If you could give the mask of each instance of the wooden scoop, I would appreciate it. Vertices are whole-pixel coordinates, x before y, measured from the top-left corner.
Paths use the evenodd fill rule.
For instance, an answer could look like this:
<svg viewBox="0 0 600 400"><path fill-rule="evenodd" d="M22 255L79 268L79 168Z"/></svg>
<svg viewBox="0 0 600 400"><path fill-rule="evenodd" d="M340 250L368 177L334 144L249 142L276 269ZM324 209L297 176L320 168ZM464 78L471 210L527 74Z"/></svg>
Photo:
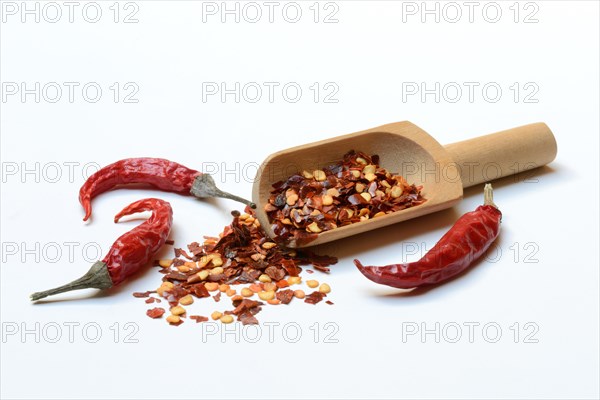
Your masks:
<svg viewBox="0 0 600 400"><path fill-rule="evenodd" d="M423 186L422 195L428 200L423 204L365 221L356 223L320 233L315 241L305 244L291 241L285 244L290 247L302 247L325 243L452 207L463 198L463 188L469 187L547 164L556 158L557 144L551 131L545 123L535 123L443 146L423 130L408 121L403 121L295 147L272 154L263 163L254 182L252 198L257 205L256 214L267 235L273 238L274 234L264 208L272 189L272 184L304 170L311 171L322 168L340 161L345 153L351 150L362 151L370 155L379 154L381 166L394 173L404 176L408 182Z"/></svg>

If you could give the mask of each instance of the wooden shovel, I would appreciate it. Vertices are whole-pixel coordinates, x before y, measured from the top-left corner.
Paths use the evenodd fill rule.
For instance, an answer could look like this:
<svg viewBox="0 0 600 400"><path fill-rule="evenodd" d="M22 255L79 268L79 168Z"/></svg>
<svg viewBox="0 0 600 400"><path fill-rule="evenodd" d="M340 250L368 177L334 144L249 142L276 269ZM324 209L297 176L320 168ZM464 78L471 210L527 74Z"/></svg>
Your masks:
<svg viewBox="0 0 600 400"><path fill-rule="evenodd" d="M465 188L544 165L554 160L557 152L557 145L553 134L545 123L535 123L443 146L426 132L407 120L299 146L274 153L265 160L258 172L253 187L253 200L257 205L256 214L267 235L275 237L264 208L273 184L303 170L312 171L338 162L348 150L362 151L370 155L377 154L380 158L380 165L390 171L404 176L408 182L423 186L422 195L428 200L423 204L376 218L320 233L316 240L304 245L292 241L286 244L290 247L301 247L321 244L417 217L451 207L461 200Z"/></svg>

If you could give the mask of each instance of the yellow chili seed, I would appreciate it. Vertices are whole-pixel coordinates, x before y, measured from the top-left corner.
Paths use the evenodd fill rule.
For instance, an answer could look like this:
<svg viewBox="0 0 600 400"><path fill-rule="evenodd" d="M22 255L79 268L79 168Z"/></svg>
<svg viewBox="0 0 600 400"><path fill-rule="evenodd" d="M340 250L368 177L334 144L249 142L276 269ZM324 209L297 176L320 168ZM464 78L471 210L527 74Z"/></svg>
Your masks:
<svg viewBox="0 0 600 400"><path fill-rule="evenodd" d="M307 230L314 233L319 233L323 230L321 230L316 222L312 222L309 226L308 224Z"/></svg>
<svg viewBox="0 0 600 400"><path fill-rule="evenodd" d="M181 272L184 273L190 272L189 271L192 269L190 268L189 267L185 265L182 265L176 268Z"/></svg>
<svg viewBox="0 0 600 400"><path fill-rule="evenodd" d="M365 192L364 192L360 194L367 202L370 202L371 200L371 195L369 193Z"/></svg>
<svg viewBox="0 0 600 400"><path fill-rule="evenodd" d="M183 297L179 300L179 302L180 304L185 305L189 305L193 303L194 301L193 297L191 295L187 295Z"/></svg>
<svg viewBox="0 0 600 400"><path fill-rule="evenodd" d="M261 274L258 279L260 282L265 283L271 282L271 278L267 275L265 274Z"/></svg>
<svg viewBox="0 0 600 400"><path fill-rule="evenodd" d="M252 297L254 294L254 292L248 288L243 288L241 291L241 295L244 297Z"/></svg>
<svg viewBox="0 0 600 400"><path fill-rule="evenodd" d="M262 291L258 293L259 299L267 301L272 299L276 296L275 295L274 291Z"/></svg>
<svg viewBox="0 0 600 400"><path fill-rule="evenodd" d="M218 275L223 273L224 271L225 270L221 267L216 267L212 269L211 268L210 274L214 275Z"/></svg>
<svg viewBox="0 0 600 400"><path fill-rule="evenodd" d="M233 316L231 315L223 315L220 317L220 321L224 324L229 324L233 322L234 320Z"/></svg>
<svg viewBox="0 0 600 400"><path fill-rule="evenodd" d="M397 198L401 196L403 192L402 188L401 188L398 186L394 186L391 190L391 195L393 198Z"/></svg>
<svg viewBox="0 0 600 400"><path fill-rule="evenodd" d="M369 164L364 167L362 171L365 175L370 174L374 174L376 170L376 166L372 164Z"/></svg>
<svg viewBox="0 0 600 400"><path fill-rule="evenodd" d="M331 292L331 288L330 287L327 283L322 283L319 288L319 292L324 293L326 294Z"/></svg>
<svg viewBox="0 0 600 400"><path fill-rule="evenodd" d="M294 291L294 297L298 298L299 299L303 299L305 296L305 292L302 290L299 289Z"/></svg>
<svg viewBox="0 0 600 400"><path fill-rule="evenodd" d="M186 311L183 307L179 306L175 306L170 309L170 312L174 315L181 315L185 313Z"/></svg>
<svg viewBox="0 0 600 400"><path fill-rule="evenodd" d="M219 289L220 292L225 292L230 289L230 285L226 284L220 284L218 289Z"/></svg>
<svg viewBox="0 0 600 400"><path fill-rule="evenodd" d="M181 318L177 315L169 315L166 319L167 322L171 324L176 324L180 322L181 320Z"/></svg>
<svg viewBox="0 0 600 400"><path fill-rule="evenodd" d="M333 204L333 197L327 194L323 196L322 197L322 203L325 207L326 206Z"/></svg>
<svg viewBox="0 0 600 400"><path fill-rule="evenodd" d="M200 279L200 280L204 280L208 277L209 273L209 271L207 270L203 270L197 273L197 274Z"/></svg>
<svg viewBox="0 0 600 400"><path fill-rule="evenodd" d="M332 197L339 197L340 195L339 191L338 190L334 188L331 188L327 190L326 194Z"/></svg>
<svg viewBox="0 0 600 400"><path fill-rule="evenodd" d="M204 284L206 288L209 292L212 292L218 290L218 288L219 284L216 282L207 282Z"/></svg>
<svg viewBox="0 0 600 400"><path fill-rule="evenodd" d="M271 249L277 246L277 244L273 242L264 242L261 247L266 250Z"/></svg>
<svg viewBox="0 0 600 400"><path fill-rule="evenodd" d="M171 259L162 259L160 260L159 261L159 265L164 268L167 268L171 266L173 262L173 260Z"/></svg>
<svg viewBox="0 0 600 400"><path fill-rule="evenodd" d="M358 183L355 185L355 189L357 193L362 193L365 189L365 185L362 183Z"/></svg>
<svg viewBox="0 0 600 400"><path fill-rule="evenodd" d="M223 314L222 313L218 311L214 311L211 315L211 318L214 320L220 319Z"/></svg>
<svg viewBox="0 0 600 400"><path fill-rule="evenodd" d="M320 283L316 280L307 280L306 283L308 287L312 288L316 288L319 284Z"/></svg>
<svg viewBox="0 0 600 400"><path fill-rule="evenodd" d="M302 280L301 277L297 276L289 276L287 280L290 286L291 285L296 284L300 284Z"/></svg>
<svg viewBox="0 0 600 400"><path fill-rule="evenodd" d="M381 211L377 213L372 217L375 218L380 217L386 215L386 213L382 211Z"/></svg>
<svg viewBox="0 0 600 400"><path fill-rule="evenodd" d="M303 177L307 179L312 179L314 177L312 173L308 171L304 170L302 173Z"/></svg>
<svg viewBox="0 0 600 400"><path fill-rule="evenodd" d="M275 299L271 299L266 302L270 304L273 305L277 305L281 303L282 302L278 299L274 298Z"/></svg>
<svg viewBox="0 0 600 400"><path fill-rule="evenodd" d="M313 173L314 179L317 181L325 181L326 179L326 175L324 171L320 170L315 170Z"/></svg>
<svg viewBox="0 0 600 400"><path fill-rule="evenodd" d="M264 291L276 291L278 288L276 284L271 282L267 282L269 283L265 283L262 285Z"/></svg>
<svg viewBox="0 0 600 400"><path fill-rule="evenodd" d="M358 170L351 170L351 172L354 178L359 178L361 176L361 172Z"/></svg>
<svg viewBox="0 0 600 400"><path fill-rule="evenodd" d="M223 259L222 261L221 257L218 256L212 259L212 265L215 267L221 267L223 264Z"/></svg>
<svg viewBox="0 0 600 400"><path fill-rule="evenodd" d="M357 157L356 161L361 164L362 164L366 165L367 163L367 161L363 158L361 157Z"/></svg>
<svg viewBox="0 0 600 400"><path fill-rule="evenodd" d="M376 179L376 175L372 173L367 173L366 175L365 173L365 178L371 182L375 180Z"/></svg>
<svg viewBox="0 0 600 400"><path fill-rule="evenodd" d="M232 289L230 289L225 292L228 297L230 297L236 294L236 290Z"/></svg>
<svg viewBox="0 0 600 400"><path fill-rule="evenodd" d="M289 206L293 206L298 200L299 198L297 194L291 194L291 195L287 197L286 201Z"/></svg>
<svg viewBox="0 0 600 400"><path fill-rule="evenodd" d="M169 281L165 281L160 285L168 289L172 289L174 286L175 285L171 282Z"/></svg>

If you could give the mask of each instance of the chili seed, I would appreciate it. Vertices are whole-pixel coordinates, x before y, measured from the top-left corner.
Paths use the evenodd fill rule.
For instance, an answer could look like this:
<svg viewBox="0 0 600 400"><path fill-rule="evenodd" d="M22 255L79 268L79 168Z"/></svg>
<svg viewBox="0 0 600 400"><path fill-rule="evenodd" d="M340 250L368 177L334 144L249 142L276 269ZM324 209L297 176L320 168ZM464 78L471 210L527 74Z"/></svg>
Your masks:
<svg viewBox="0 0 600 400"><path fill-rule="evenodd" d="M267 301L272 299L276 296L275 295L274 291L262 291L258 293L259 299Z"/></svg>
<svg viewBox="0 0 600 400"><path fill-rule="evenodd" d="M364 158L360 157L357 157L356 160L358 163L366 165L367 163L367 162Z"/></svg>
<svg viewBox="0 0 600 400"><path fill-rule="evenodd" d="M308 231L315 233L319 233L323 230L321 230L316 222L312 222L307 228Z"/></svg>
<svg viewBox="0 0 600 400"><path fill-rule="evenodd" d="M218 311L214 311L211 315L211 317L213 320L217 320L220 319L223 314L222 313Z"/></svg>
<svg viewBox="0 0 600 400"><path fill-rule="evenodd" d="M170 309L170 312L174 315L181 315L185 313L186 311L183 307L179 306L175 306Z"/></svg>
<svg viewBox="0 0 600 400"><path fill-rule="evenodd" d="M219 267L223 265L223 261L220 256L219 256L212 258L212 265L215 267Z"/></svg>
<svg viewBox="0 0 600 400"><path fill-rule="evenodd" d="M302 280L301 277L297 276L290 276L292 277L288 277L287 282L288 280L289 285L298 284L300 284Z"/></svg>
<svg viewBox="0 0 600 400"><path fill-rule="evenodd" d="M397 198L401 196L403 192L402 188L398 187L399 186L395 186L391 188L391 193L390 193L393 198Z"/></svg>
<svg viewBox="0 0 600 400"><path fill-rule="evenodd" d="M386 213L382 211L381 211L377 213L372 217L375 218L386 215Z"/></svg>
<svg viewBox="0 0 600 400"><path fill-rule="evenodd" d="M294 291L294 296L299 299L303 299L305 296L305 292L302 290L299 289Z"/></svg>
<svg viewBox="0 0 600 400"><path fill-rule="evenodd" d="M252 292L257 293L263 290L261 285L256 284L252 284L248 287Z"/></svg>
<svg viewBox="0 0 600 400"><path fill-rule="evenodd" d="M208 277L209 273L209 271L207 270L203 270L197 273L197 274L200 279L200 280L204 280Z"/></svg>
<svg viewBox="0 0 600 400"><path fill-rule="evenodd" d="M333 204L333 197L327 194L323 196L322 197L322 203L325 207L326 206Z"/></svg>
<svg viewBox="0 0 600 400"><path fill-rule="evenodd" d="M286 201L289 206L293 206L298 200L298 198L299 198L297 194L293 194L289 196Z"/></svg>
<svg viewBox="0 0 600 400"><path fill-rule="evenodd" d="M325 181L327 178L325 172L321 170L315 170L313 173L314 179L317 181Z"/></svg>
<svg viewBox="0 0 600 400"><path fill-rule="evenodd" d="M171 266L173 262L173 260L171 259L162 259L160 260L159 261L159 265L164 268L167 268Z"/></svg>
<svg viewBox="0 0 600 400"><path fill-rule="evenodd" d="M218 290L219 284L216 282L207 282L204 284L206 288L209 292L212 292Z"/></svg>
<svg viewBox="0 0 600 400"><path fill-rule="evenodd" d="M231 297L236 294L236 290L232 289L230 289L225 292L228 297Z"/></svg>
<svg viewBox="0 0 600 400"><path fill-rule="evenodd" d="M222 315L220 318L220 322L221 322L224 324L229 324L233 322L234 320L233 316L231 315Z"/></svg>
<svg viewBox="0 0 600 400"><path fill-rule="evenodd" d="M332 197L339 197L340 195L339 191L338 190L334 188L331 188L327 190L326 194Z"/></svg>
<svg viewBox="0 0 600 400"><path fill-rule="evenodd" d="M282 302L278 299L274 298L273 299L267 300L267 304L268 303L272 305L277 305L281 303Z"/></svg>
<svg viewBox="0 0 600 400"><path fill-rule="evenodd" d="M303 177L307 179L313 179L313 174L308 171L304 170L302 173Z"/></svg>
<svg viewBox="0 0 600 400"><path fill-rule="evenodd" d="M375 180L376 179L376 175L372 173L368 173L366 174L365 175L365 179L369 180L371 182Z"/></svg>
<svg viewBox="0 0 600 400"><path fill-rule="evenodd" d="M307 280L306 283L308 287L312 288L316 288L319 284L319 282L315 280Z"/></svg>
<svg viewBox="0 0 600 400"><path fill-rule="evenodd" d="M369 193L365 192L364 192L360 194L367 202L370 202L372 197L371 196Z"/></svg>
<svg viewBox="0 0 600 400"><path fill-rule="evenodd" d="M191 270L188 266L184 265L182 265L176 268L180 271L178 272L186 273L190 271Z"/></svg>
<svg viewBox="0 0 600 400"><path fill-rule="evenodd" d="M376 170L376 166L372 164L369 164L364 167L362 171L365 176L368 174L374 174Z"/></svg>
<svg viewBox="0 0 600 400"><path fill-rule="evenodd" d="M218 275L223 273L224 271L225 270L221 267L216 267L212 269L211 268L210 274L213 275Z"/></svg>
<svg viewBox="0 0 600 400"><path fill-rule="evenodd" d="M324 293L326 294L331 292L331 288L330 287L327 283L322 283L319 288L319 292Z"/></svg>
<svg viewBox="0 0 600 400"><path fill-rule="evenodd" d="M263 284L263 290L266 291L276 291L278 288L276 284L271 282L269 282Z"/></svg>
<svg viewBox="0 0 600 400"><path fill-rule="evenodd" d="M259 281L264 283L271 282L271 278L267 275L265 274L261 274L258 279Z"/></svg>
<svg viewBox="0 0 600 400"><path fill-rule="evenodd" d="M179 302L180 304L185 305L189 305L193 303L194 301L193 297L191 295L187 295L183 297L179 300Z"/></svg>
<svg viewBox="0 0 600 400"><path fill-rule="evenodd" d="M362 173L358 170L352 170L351 172L354 178L360 178L361 174Z"/></svg>
<svg viewBox="0 0 600 400"><path fill-rule="evenodd" d="M272 242L264 242L261 247L264 249L268 250L273 248L277 246L276 243Z"/></svg>
<svg viewBox="0 0 600 400"><path fill-rule="evenodd" d="M171 324L178 324L181 320L181 318L177 315L169 315L166 319L167 322Z"/></svg>
<svg viewBox="0 0 600 400"><path fill-rule="evenodd" d="M248 288L243 288L241 291L241 295L244 297L252 297L254 294L254 292Z"/></svg>
<svg viewBox="0 0 600 400"><path fill-rule="evenodd" d="M226 292L230 289L230 285L226 284L220 284L218 289L219 289L220 292Z"/></svg>
<svg viewBox="0 0 600 400"><path fill-rule="evenodd" d="M366 186L362 183L358 183L355 185L355 189L357 193L362 193L365 189Z"/></svg>

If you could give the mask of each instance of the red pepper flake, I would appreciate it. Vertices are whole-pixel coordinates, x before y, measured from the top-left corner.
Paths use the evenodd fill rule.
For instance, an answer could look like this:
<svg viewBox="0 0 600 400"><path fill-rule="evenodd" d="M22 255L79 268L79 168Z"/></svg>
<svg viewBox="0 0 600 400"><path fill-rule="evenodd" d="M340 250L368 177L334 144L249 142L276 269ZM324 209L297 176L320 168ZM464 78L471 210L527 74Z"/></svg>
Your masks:
<svg viewBox="0 0 600 400"><path fill-rule="evenodd" d="M144 292L134 292L133 295L134 297L139 298L145 298L151 296L149 295L157 292L155 291L148 291Z"/></svg>
<svg viewBox="0 0 600 400"><path fill-rule="evenodd" d="M158 308L149 309L146 313L149 317L154 319L161 318L165 312L165 310L164 308L156 307Z"/></svg>
<svg viewBox="0 0 600 400"><path fill-rule="evenodd" d="M374 218L421 204L426 201L421 195L422 186L409 185L403 177L389 172L379 165L379 158L376 154L370 157L364 153L352 150L344 155L342 160L323 169L299 172L291 176L287 180L274 183L270 196L264 210L267 214L276 237L274 241L286 244L306 244L317 238L318 233Z"/></svg>
<svg viewBox="0 0 600 400"><path fill-rule="evenodd" d="M283 290L276 292L276 298L281 301L282 304L286 304L290 303L294 296L294 290L288 289L284 290Z"/></svg>
<svg viewBox="0 0 600 400"><path fill-rule="evenodd" d="M191 315L189 318L196 321L196 323L199 323L208 321L209 319L208 317L197 315Z"/></svg>
<svg viewBox="0 0 600 400"><path fill-rule="evenodd" d="M313 274L315 272L313 270L307 269L306 272L310 274Z"/></svg>
<svg viewBox="0 0 600 400"><path fill-rule="evenodd" d="M214 301L219 301L222 297L222 292L209 292L204 284L210 283L225 284L235 290L234 285L245 283L254 292L265 290L272 290L276 292L276 298L272 303L287 304L292 300L294 291L286 288L290 285L285 278L289 276L299 276L303 265L314 265L314 269L328 270L328 266L337 263L337 258L318 255L303 249L288 249L277 246L264 248L262 244L272 241L255 221L255 215L250 208L246 208L245 213L233 212L233 222L223 230L219 237L205 237L204 243L193 242L187 246L192 256L180 249L175 250L177 255L170 267L160 269L159 272L164 273L163 282L171 282L174 286L165 290L162 296L171 306L178 305L181 298L190 294L198 298L213 296ZM238 295L233 303L234 310L223 310L224 315L234 314L242 324L257 324L256 314L260 312L264 303L244 298ZM197 268L191 268L186 272L181 272L177 267L184 264L189 257L197 263ZM199 272L216 267L218 258L218 266L224 269L222 273L201 276ZM273 282L262 283L257 280L263 274L269 276ZM156 297L155 302L161 301ZM196 320L195 316L190 318Z"/></svg>
<svg viewBox="0 0 600 400"><path fill-rule="evenodd" d="M174 245L175 241L174 243L174 240L166 240L165 243L167 245Z"/></svg>
<svg viewBox="0 0 600 400"><path fill-rule="evenodd" d="M329 305L333 305L335 304L331 301L329 300L328 299L325 303Z"/></svg>
<svg viewBox="0 0 600 400"><path fill-rule="evenodd" d="M193 259L186 251L180 248L176 248L174 249L175 257L183 257L188 259L191 260Z"/></svg>
<svg viewBox="0 0 600 400"><path fill-rule="evenodd" d="M154 303L157 299L153 297L150 297L146 299L145 302L145 303L149 304Z"/></svg>
<svg viewBox="0 0 600 400"><path fill-rule="evenodd" d="M305 297L305 303L312 304L316 304L323 300L323 299L327 295L318 291L315 291Z"/></svg>

